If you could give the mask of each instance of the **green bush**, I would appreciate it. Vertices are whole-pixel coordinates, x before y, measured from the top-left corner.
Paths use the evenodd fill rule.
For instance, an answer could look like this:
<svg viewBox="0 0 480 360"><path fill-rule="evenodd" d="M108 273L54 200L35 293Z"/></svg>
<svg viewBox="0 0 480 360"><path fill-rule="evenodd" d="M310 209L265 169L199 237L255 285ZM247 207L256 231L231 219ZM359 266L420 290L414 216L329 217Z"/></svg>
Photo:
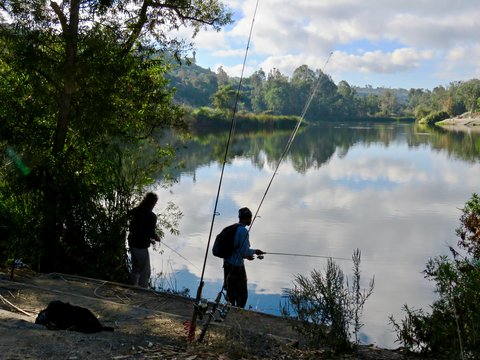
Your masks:
<svg viewBox="0 0 480 360"><path fill-rule="evenodd" d="M432 112L432 110L424 105L418 105L415 109L415 117L417 121L419 121L428 115Z"/></svg>
<svg viewBox="0 0 480 360"><path fill-rule="evenodd" d="M357 249L352 256L353 264L353 280L351 286L340 267L332 259L328 260L327 267L324 274L314 268L309 277L297 275L294 281L294 288L286 290L287 302L282 308L283 316L294 318L294 328L304 335L310 346L326 346L340 352L349 351L354 348L351 340L352 334L355 339L355 343L359 343L358 336L359 330L363 325L360 320L364 304L373 291L374 287L374 279L371 280L368 289L360 289L360 266L361 252Z"/></svg>
<svg viewBox="0 0 480 360"><path fill-rule="evenodd" d="M424 124L435 124L435 123L449 118L450 117L448 113L444 111L434 111L432 112L431 112L427 115L423 117L419 120L419 123Z"/></svg>

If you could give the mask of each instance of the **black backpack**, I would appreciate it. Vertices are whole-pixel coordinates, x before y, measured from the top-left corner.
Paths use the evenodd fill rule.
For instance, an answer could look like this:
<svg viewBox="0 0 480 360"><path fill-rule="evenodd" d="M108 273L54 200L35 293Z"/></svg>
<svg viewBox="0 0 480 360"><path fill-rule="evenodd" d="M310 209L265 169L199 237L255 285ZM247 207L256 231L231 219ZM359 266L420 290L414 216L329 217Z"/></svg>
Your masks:
<svg viewBox="0 0 480 360"><path fill-rule="evenodd" d="M227 258L233 254L234 250L234 240L236 233L237 229L239 225L238 223L227 226L223 229L216 237L213 245L212 252L214 256L221 258Z"/></svg>
<svg viewBox="0 0 480 360"><path fill-rule="evenodd" d="M49 303L46 309L40 311L35 321L36 324L45 325L48 329L57 330L56 329L77 331L85 333L93 333L103 331L114 331L113 327L107 327L103 326L94 314L89 309L56 300Z"/></svg>

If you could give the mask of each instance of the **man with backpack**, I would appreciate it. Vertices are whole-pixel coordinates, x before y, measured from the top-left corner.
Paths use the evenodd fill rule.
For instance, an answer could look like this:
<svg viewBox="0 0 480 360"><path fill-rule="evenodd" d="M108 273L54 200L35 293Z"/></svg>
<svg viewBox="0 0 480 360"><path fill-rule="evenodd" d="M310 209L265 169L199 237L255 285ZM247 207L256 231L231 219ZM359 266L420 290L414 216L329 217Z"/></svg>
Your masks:
<svg viewBox="0 0 480 360"><path fill-rule="evenodd" d="M239 221L235 234L233 244L233 253L229 256L224 258L223 269L224 267L224 282L227 293L227 300L234 306L244 308L246 304L248 296L247 283L247 277L244 264L244 259L253 260L255 255L261 255L265 253L262 250L250 248L249 233L245 226L250 226L252 219L252 213L247 207L239 209L238 213Z"/></svg>

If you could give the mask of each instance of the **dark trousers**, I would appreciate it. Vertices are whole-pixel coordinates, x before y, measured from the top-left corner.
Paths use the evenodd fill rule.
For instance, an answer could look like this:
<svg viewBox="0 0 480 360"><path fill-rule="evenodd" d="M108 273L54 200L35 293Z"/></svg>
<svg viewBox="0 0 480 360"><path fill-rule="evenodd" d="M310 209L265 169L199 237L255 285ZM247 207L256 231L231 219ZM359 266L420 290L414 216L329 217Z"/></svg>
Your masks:
<svg viewBox="0 0 480 360"><path fill-rule="evenodd" d="M131 268L130 279L131 284L135 286L139 286L144 288L148 288L151 274L150 261L148 248L138 248L130 247L132 270Z"/></svg>
<svg viewBox="0 0 480 360"><path fill-rule="evenodd" d="M232 305L237 307L244 308L246 304L248 296L247 285L247 277L246 272L244 266L235 266L228 263L224 261L224 283L227 294L226 298Z"/></svg>

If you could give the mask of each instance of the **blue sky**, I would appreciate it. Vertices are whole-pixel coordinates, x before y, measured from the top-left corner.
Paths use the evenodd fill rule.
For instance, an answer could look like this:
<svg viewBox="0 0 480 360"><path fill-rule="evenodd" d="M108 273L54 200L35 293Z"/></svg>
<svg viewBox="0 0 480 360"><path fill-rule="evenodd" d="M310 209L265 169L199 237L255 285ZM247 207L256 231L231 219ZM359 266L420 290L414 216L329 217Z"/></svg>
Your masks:
<svg viewBox="0 0 480 360"><path fill-rule="evenodd" d="M296 0L259 0L245 71L246 77L260 68L267 72L276 67L285 75L290 75L297 66L305 64L314 69L323 69L330 53L333 53L324 70L337 82L344 79L351 85L396 88L417 88L432 89L439 85L447 86L450 82L480 78L480 7L477 0ZM231 76L240 75L249 33L257 0L228 0L224 2L234 14L235 23L218 32L212 31L201 31L195 39L197 65L215 70L220 66Z"/></svg>

